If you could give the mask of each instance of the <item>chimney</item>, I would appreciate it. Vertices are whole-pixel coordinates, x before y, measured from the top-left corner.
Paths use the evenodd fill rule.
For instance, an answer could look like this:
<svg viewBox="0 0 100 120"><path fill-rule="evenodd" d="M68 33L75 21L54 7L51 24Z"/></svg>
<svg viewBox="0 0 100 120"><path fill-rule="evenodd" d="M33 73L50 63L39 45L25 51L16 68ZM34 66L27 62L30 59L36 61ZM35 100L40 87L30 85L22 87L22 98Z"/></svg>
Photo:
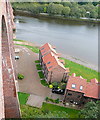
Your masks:
<svg viewBox="0 0 100 120"><path fill-rule="evenodd" d="M72 73L72 77L76 77L76 74L74 73Z"/></svg>

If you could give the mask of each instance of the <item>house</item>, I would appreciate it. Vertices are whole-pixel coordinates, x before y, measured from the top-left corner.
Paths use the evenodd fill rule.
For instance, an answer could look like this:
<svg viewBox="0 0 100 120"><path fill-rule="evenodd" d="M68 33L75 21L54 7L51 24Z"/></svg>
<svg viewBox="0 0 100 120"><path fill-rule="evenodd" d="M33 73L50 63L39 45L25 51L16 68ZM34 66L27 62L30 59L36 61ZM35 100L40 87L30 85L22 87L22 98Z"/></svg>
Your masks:
<svg viewBox="0 0 100 120"><path fill-rule="evenodd" d="M39 57L40 63L42 66L44 75L47 82L50 83L55 81L59 82L63 81L67 81L68 80L69 72L69 68L65 68L64 65L64 61L59 59L59 55L56 51L55 48L54 48L48 43L47 43L40 48Z"/></svg>
<svg viewBox="0 0 100 120"><path fill-rule="evenodd" d="M64 103L68 102L70 103L79 104L83 104L92 100L95 101L100 100L100 94L99 96L100 92L100 86L99 82L95 79L93 79L89 82L86 82L88 81L80 76L76 76L76 75L74 72L71 77L70 75L66 86L66 88L64 98Z"/></svg>

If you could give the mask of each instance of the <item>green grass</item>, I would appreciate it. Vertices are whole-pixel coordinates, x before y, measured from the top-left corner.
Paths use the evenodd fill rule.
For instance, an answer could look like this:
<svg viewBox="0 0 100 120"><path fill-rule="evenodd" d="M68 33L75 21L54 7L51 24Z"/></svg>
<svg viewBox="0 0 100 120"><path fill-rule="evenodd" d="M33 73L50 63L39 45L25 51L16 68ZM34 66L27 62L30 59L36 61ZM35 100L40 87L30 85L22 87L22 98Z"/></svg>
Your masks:
<svg viewBox="0 0 100 120"><path fill-rule="evenodd" d="M44 102L42 108L42 110L57 111L65 111L67 113L69 113L67 114L71 117L69 118L78 118L78 116L79 110L68 108L62 107L60 106L47 103Z"/></svg>
<svg viewBox="0 0 100 120"><path fill-rule="evenodd" d="M21 105L25 105L27 101L29 96L30 96L30 94L19 92L18 91L18 95L19 101Z"/></svg>
<svg viewBox="0 0 100 120"><path fill-rule="evenodd" d="M42 70L41 65L39 64L36 65L37 70Z"/></svg>
<svg viewBox="0 0 100 120"><path fill-rule="evenodd" d="M13 39L13 41L25 42L24 40Z"/></svg>
<svg viewBox="0 0 100 120"><path fill-rule="evenodd" d="M35 63L40 63L40 61L38 60L36 60Z"/></svg>
<svg viewBox="0 0 100 120"><path fill-rule="evenodd" d="M41 71L37 73L39 74L39 76L41 79L44 78L44 75L42 71Z"/></svg>
<svg viewBox="0 0 100 120"><path fill-rule="evenodd" d="M70 76L72 73L76 73L77 76L82 76L85 80L86 78L88 82L89 81L94 78L95 78L99 81L100 81L99 77L100 79L100 71L99 73L96 71L84 66L71 61L64 58L60 58L64 60L65 60L65 65L66 69L68 67L70 70Z"/></svg>
<svg viewBox="0 0 100 120"><path fill-rule="evenodd" d="M38 53L39 53L39 51L38 47L26 45L20 44L15 44L17 45L26 47L33 51L33 52Z"/></svg>
<svg viewBox="0 0 100 120"><path fill-rule="evenodd" d="M23 118L37 118L40 114L40 116L44 116L44 115L49 113L47 112L51 112L54 113L55 111L56 115L59 111L61 115L62 114L61 117L63 115L62 112L64 112L62 111L66 112L67 115L68 113L69 118L78 118L78 116L79 110L71 109L72 108L67 108L55 105L46 103L43 103L42 108L38 109L40 108L31 107L27 105L22 105L20 106L21 110L22 119Z"/></svg>
<svg viewBox="0 0 100 120"><path fill-rule="evenodd" d="M47 80L41 80L41 84L45 86L46 86L50 85L45 81Z"/></svg>

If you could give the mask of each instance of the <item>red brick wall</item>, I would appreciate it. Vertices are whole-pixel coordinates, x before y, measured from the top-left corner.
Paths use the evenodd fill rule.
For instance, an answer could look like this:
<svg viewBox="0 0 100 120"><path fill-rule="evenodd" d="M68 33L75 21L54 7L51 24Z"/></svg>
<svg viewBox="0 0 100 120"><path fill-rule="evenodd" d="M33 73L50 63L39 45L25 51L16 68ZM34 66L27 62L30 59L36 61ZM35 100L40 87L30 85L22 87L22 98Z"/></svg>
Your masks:
<svg viewBox="0 0 100 120"><path fill-rule="evenodd" d="M8 4L4 3L2 3L4 4L4 9L2 13L2 18L1 23L2 31L1 36L2 34L1 39L2 44L1 42L2 50L2 71L3 87L4 101L5 113L5 117L8 118L18 118L20 117L20 113L18 101L16 90L15 81L15 67L14 69L15 65L14 54L13 37L13 29L12 31L13 27L12 21L13 19L11 7L9 2Z"/></svg>

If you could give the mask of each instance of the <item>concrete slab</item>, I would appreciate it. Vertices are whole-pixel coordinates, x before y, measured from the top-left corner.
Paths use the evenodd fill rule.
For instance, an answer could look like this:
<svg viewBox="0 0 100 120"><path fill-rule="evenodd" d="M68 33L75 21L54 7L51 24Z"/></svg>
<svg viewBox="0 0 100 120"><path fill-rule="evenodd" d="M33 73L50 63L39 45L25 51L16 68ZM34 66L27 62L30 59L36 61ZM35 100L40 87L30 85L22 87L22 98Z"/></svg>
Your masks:
<svg viewBox="0 0 100 120"><path fill-rule="evenodd" d="M32 106L40 108L42 107L42 104L45 99L45 97L43 97L31 94L28 99L28 100L26 104Z"/></svg>

